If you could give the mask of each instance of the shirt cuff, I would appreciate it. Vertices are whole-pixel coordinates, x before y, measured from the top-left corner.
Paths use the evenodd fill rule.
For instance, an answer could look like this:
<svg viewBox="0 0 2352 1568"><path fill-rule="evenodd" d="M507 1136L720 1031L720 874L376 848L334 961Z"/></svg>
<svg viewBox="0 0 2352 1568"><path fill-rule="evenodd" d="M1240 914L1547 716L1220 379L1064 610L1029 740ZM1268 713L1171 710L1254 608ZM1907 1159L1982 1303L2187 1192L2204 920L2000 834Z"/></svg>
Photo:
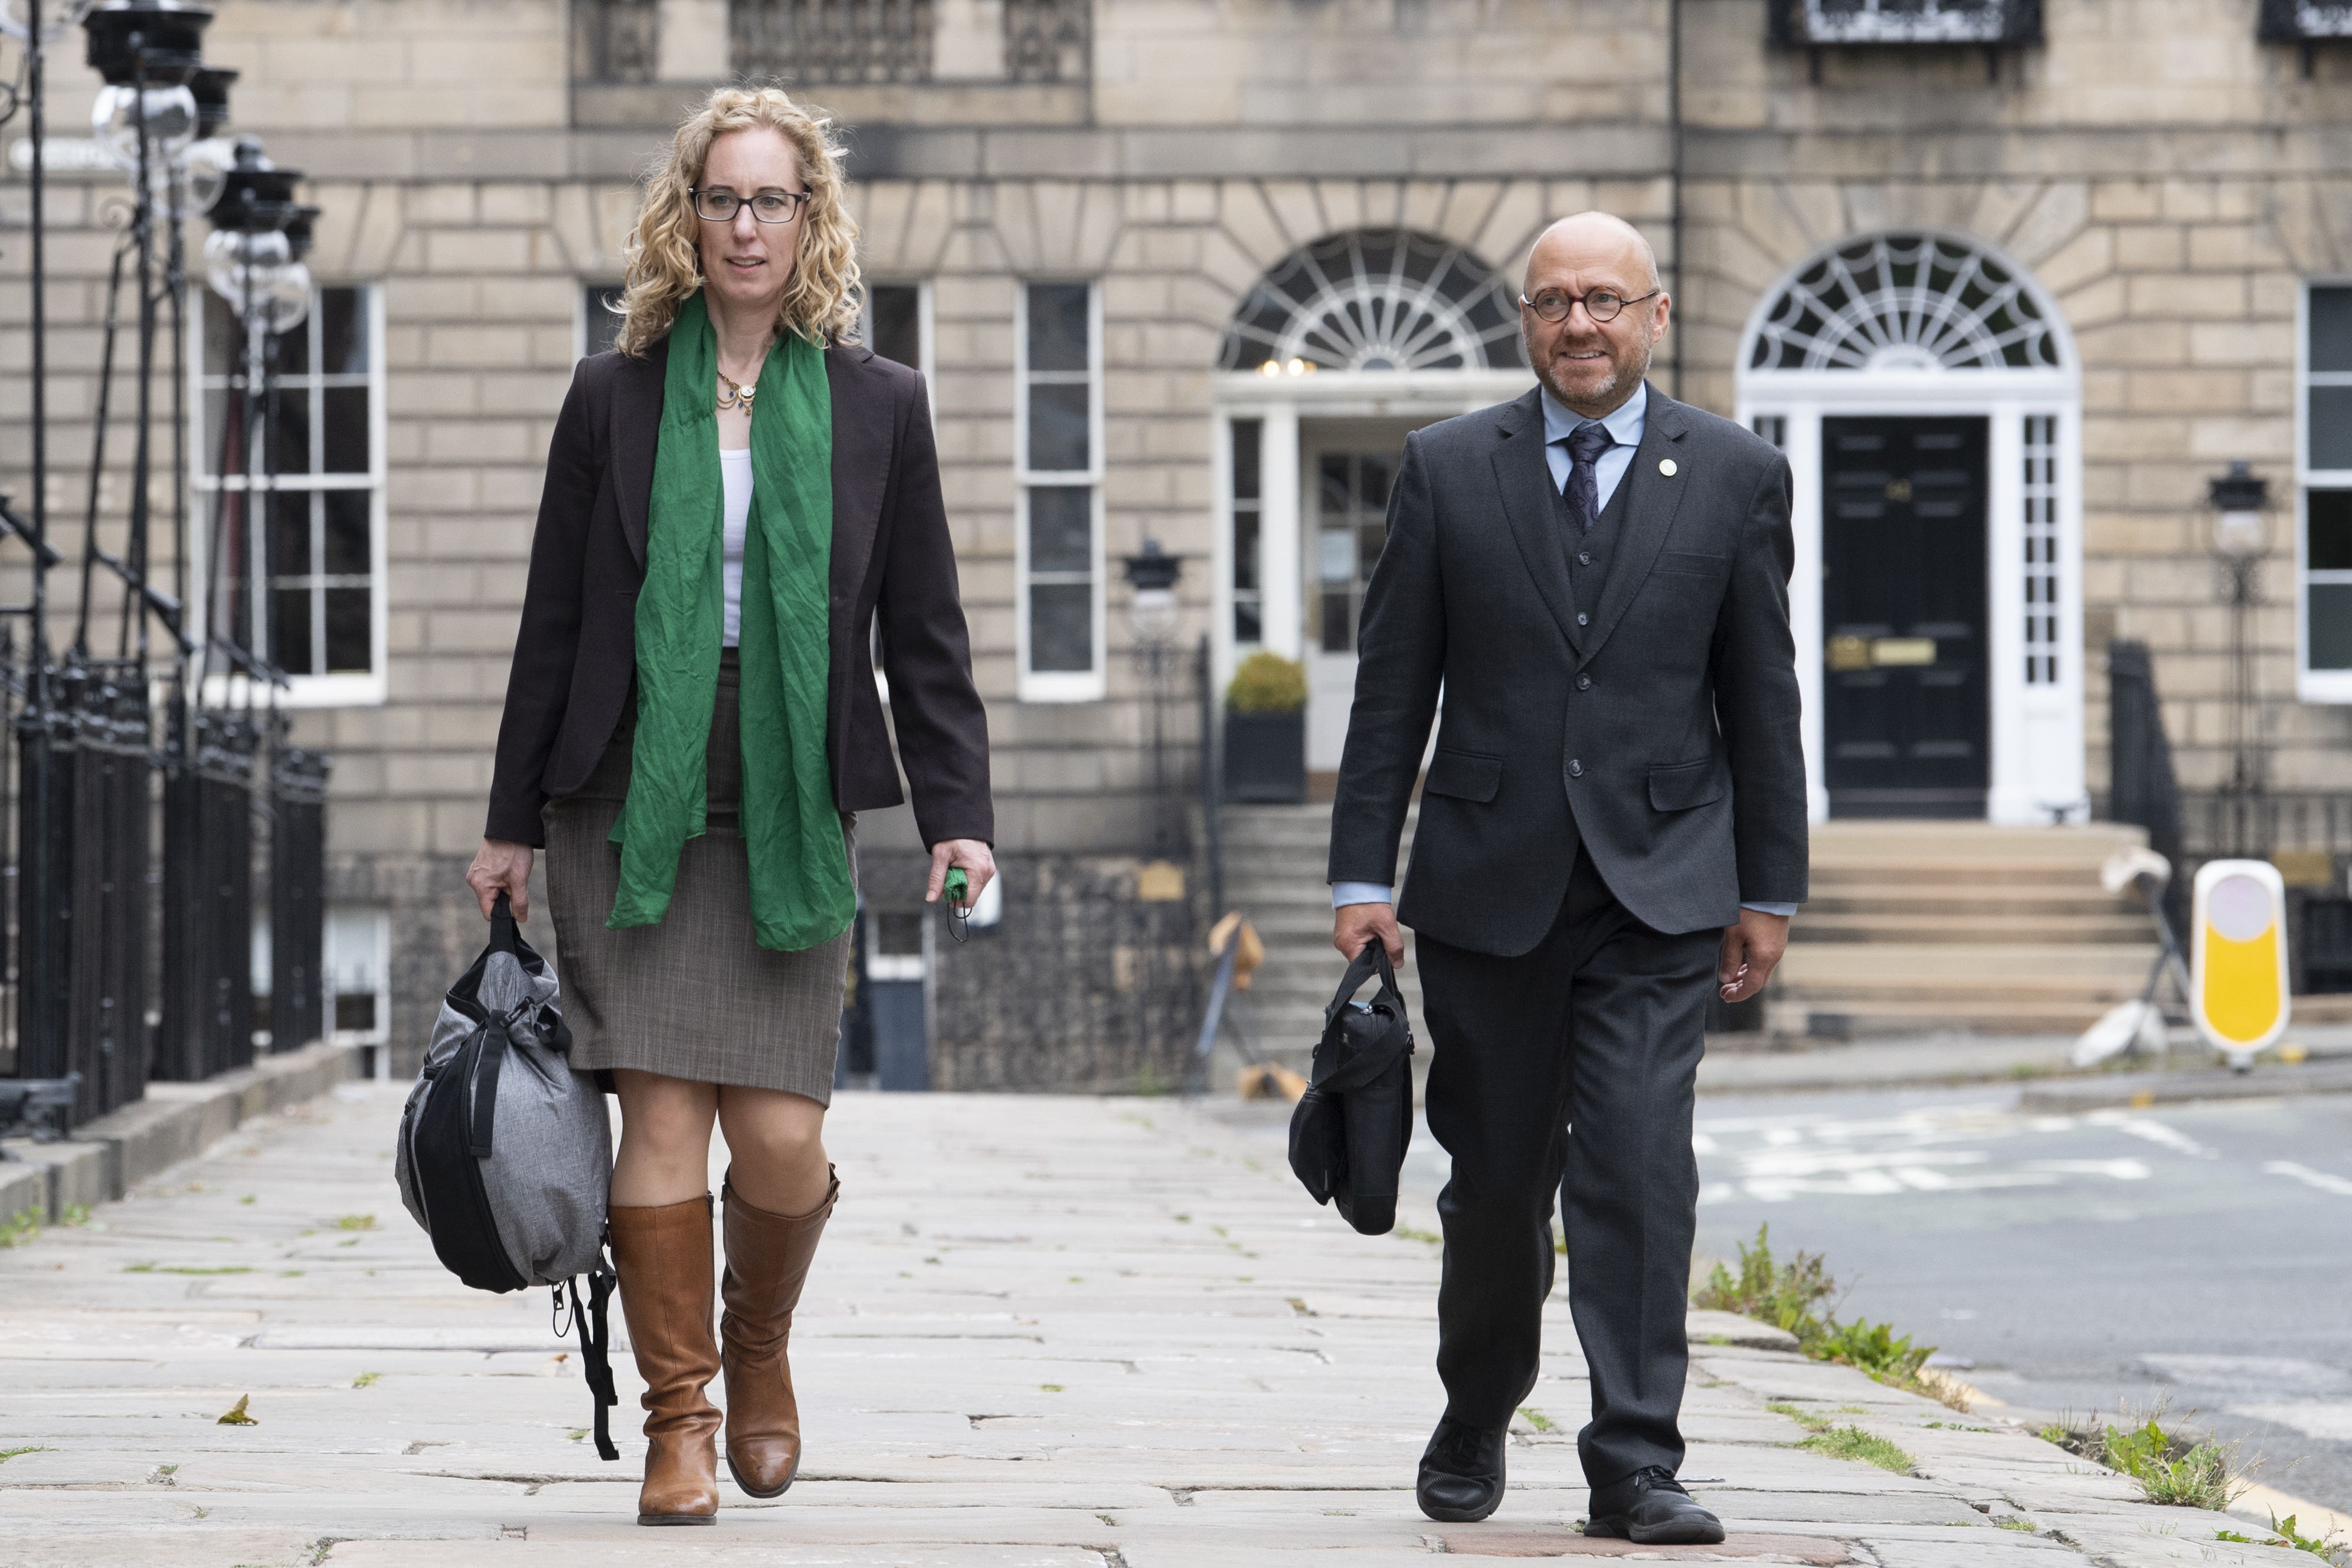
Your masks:
<svg viewBox="0 0 2352 1568"><path fill-rule="evenodd" d="M1760 902L1743 902L1739 907L1785 918L1792 918L1799 909L1796 903Z"/></svg>
<svg viewBox="0 0 2352 1568"><path fill-rule="evenodd" d="M1393 904L1393 888L1390 885L1359 882L1339 882L1332 884L1333 908L1353 904L1384 903Z"/></svg>

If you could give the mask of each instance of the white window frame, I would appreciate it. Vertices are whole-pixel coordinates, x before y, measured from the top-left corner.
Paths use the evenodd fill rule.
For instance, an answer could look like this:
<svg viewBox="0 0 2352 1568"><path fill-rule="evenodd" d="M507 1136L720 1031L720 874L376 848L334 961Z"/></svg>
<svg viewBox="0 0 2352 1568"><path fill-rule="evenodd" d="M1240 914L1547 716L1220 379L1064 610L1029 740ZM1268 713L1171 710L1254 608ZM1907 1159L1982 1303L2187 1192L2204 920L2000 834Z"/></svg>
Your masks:
<svg viewBox="0 0 2352 1568"><path fill-rule="evenodd" d="M1016 488L1015 568L1016 697L1026 703L1102 701L1108 691L1102 293L1098 279L1044 277L1021 278L1015 298L1013 330L1015 361L1014 454ZM1092 665L1089 670L1036 672L1030 668L1030 496L1034 488L1087 488L1090 494ZM1027 295L1033 286L1084 286L1087 291L1088 467L1085 470L1037 471L1029 468L1029 392L1033 382L1027 359ZM1073 372L1036 372L1039 376L1066 377Z"/></svg>
<svg viewBox="0 0 2352 1568"><path fill-rule="evenodd" d="M363 674L293 674L276 700L293 709L380 706L388 701L388 614L387 392L384 290L378 282L320 281L314 287L313 311L326 288L356 288L364 301L370 341L368 371L370 467L362 484L339 474L336 483L273 486L278 489L366 489L370 494L370 670ZM208 637L211 608L209 548L212 512L225 482L205 471L210 449L205 428L205 308L199 304L186 322L191 455L190 601L184 619L188 634L201 643ZM204 698L215 706L242 696L246 676L219 671L217 659L208 659ZM242 477L225 484L232 492L247 488Z"/></svg>
<svg viewBox="0 0 2352 1568"><path fill-rule="evenodd" d="M2296 696L2306 704L2352 705L2352 669L2313 670L2310 666L2310 589L2315 580L2322 584L2352 583L2352 571L2330 570L2315 572L2308 564L2308 496L2315 488L2352 490L2352 469L2316 469L2310 466L2309 392L2315 386L2352 386L2352 371L2314 371L2310 366L2310 295L2312 288L2352 288L2352 276L2318 276L2302 279L2297 290L2295 332L2295 395L2294 441L2294 493L2291 513L2294 559Z"/></svg>

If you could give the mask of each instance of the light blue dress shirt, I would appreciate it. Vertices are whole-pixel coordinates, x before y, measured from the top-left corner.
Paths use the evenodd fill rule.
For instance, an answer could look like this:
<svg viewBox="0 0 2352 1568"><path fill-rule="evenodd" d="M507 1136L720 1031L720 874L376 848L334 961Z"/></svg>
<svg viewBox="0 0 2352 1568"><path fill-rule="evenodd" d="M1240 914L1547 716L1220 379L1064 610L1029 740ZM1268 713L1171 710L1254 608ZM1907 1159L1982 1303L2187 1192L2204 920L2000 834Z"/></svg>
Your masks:
<svg viewBox="0 0 2352 1568"><path fill-rule="evenodd" d="M1613 444L1603 450L1595 463L1595 478L1599 507L1605 509L1628 471L1646 429L1647 385L1643 382L1623 404L1599 422L1610 432ZM1564 490L1573 464L1566 444L1572 432L1591 422L1559 402L1548 388L1540 389L1546 439L1546 456L1555 491ZM1394 902L1392 886L1357 882L1332 883L1334 908L1358 904ZM1792 918L1798 907L1792 903L1744 903L1740 907Z"/></svg>

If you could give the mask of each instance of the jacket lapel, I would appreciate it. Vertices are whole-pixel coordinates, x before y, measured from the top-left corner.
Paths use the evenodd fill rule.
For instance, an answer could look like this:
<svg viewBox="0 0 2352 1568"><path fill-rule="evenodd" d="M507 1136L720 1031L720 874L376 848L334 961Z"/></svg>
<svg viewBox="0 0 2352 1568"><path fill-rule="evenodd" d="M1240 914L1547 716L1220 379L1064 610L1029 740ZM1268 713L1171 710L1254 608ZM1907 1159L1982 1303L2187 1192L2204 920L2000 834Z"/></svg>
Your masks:
<svg viewBox="0 0 2352 1568"><path fill-rule="evenodd" d="M1530 577L1561 632L1572 647L1579 645L1572 591L1550 490L1539 390L1532 390L1508 406L1498 424L1499 439L1490 459L1507 519Z"/></svg>
<svg viewBox="0 0 2352 1568"><path fill-rule="evenodd" d="M872 358L871 350L856 345L828 348L824 355L832 405L833 534L829 573L837 605L856 605L875 546L893 451L892 408L886 381L865 373L865 361Z"/></svg>
<svg viewBox="0 0 2352 1568"><path fill-rule="evenodd" d="M1650 572L1675 520L1680 501L1692 479L1678 462L1678 473L1671 477L1659 472L1659 463L1675 455L1688 428L1684 406L1664 396L1654 386L1649 389L1644 436L1622 481L1627 504L1620 524L1618 557L1611 568L1582 655L1587 662L1596 656Z"/></svg>
<svg viewBox="0 0 2352 1568"><path fill-rule="evenodd" d="M624 533L638 569L646 565L650 493L663 407L667 347L667 336L651 345L642 358L624 359L615 382L609 441L614 489Z"/></svg>

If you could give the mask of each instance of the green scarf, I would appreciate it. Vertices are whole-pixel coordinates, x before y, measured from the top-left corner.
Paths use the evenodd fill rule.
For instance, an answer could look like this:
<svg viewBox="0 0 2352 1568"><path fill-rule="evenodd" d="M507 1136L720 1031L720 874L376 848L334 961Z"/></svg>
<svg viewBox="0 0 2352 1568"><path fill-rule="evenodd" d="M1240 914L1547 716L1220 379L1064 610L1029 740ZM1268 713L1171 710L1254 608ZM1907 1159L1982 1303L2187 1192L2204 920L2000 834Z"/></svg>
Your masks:
<svg viewBox="0 0 2352 1568"><path fill-rule="evenodd" d="M789 332L769 351L757 382L751 445L755 486L744 548L739 640L742 793L740 825L749 861L751 910L759 946L789 952L819 946L850 926L856 903L829 778L826 745L832 514L830 395L822 350ZM646 576L635 613L638 699L631 786L610 840L622 845L619 890L607 923L610 929L659 923L671 899L683 842L706 831L707 752L723 638L723 489L715 410L718 349L700 292L681 302L671 334L649 513Z"/></svg>

